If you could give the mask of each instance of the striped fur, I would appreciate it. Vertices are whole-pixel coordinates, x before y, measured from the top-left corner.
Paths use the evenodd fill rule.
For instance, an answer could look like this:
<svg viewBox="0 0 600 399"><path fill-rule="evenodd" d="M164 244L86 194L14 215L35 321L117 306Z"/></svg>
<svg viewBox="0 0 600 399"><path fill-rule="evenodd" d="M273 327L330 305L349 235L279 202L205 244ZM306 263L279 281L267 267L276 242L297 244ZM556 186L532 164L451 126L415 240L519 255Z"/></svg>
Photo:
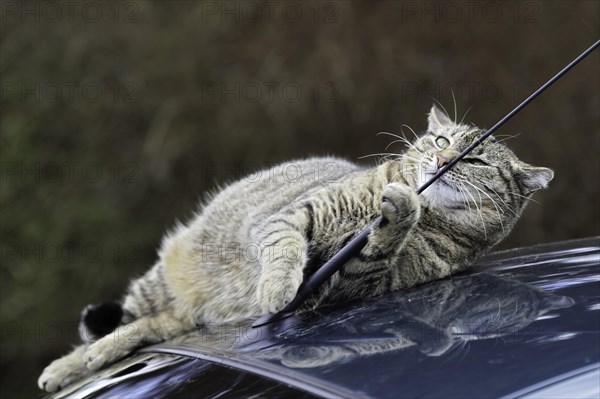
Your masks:
<svg viewBox="0 0 600 399"><path fill-rule="evenodd" d="M164 238L157 263L141 278L132 282L123 300L121 325L111 333L95 341L84 351L78 350L49 366L39 380L40 387L50 391L60 388L74 374L81 376L81 370L71 371L60 364L73 365L72 355L81 358L80 366L95 370L127 354L137 347L166 339L206 323L228 323L280 310L293 298L302 281L381 213L385 220L371 232L367 244L358 257L350 261L307 302L305 309L409 287L461 271L508 234L534 191L546 187L553 174L549 169L532 167L523 163L503 144L491 138L418 197L415 190L437 171L441 159L450 158L470 144L481 132L477 127L454 123L434 106L430 114L428 131L413 142L405 153L391 155L376 167L367 168L336 158L315 158L286 163L251 175L224 188L207 203L190 223L179 226Z"/></svg>

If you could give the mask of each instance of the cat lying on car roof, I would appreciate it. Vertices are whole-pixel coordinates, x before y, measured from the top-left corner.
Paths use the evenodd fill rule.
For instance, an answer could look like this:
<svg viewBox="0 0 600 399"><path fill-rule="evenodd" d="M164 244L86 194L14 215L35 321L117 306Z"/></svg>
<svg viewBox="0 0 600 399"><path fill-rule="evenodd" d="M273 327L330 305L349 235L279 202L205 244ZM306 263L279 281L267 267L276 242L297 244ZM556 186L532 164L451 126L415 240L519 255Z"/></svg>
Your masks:
<svg viewBox="0 0 600 399"><path fill-rule="evenodd" d="M415 190L482 134L482 129L453 121L435 106L430 111L428 131L409 145L407 152L393 155L376 167L365 167L338 158L312 158L276 166L267 173L258 172L228 186L215 195L188 224L179 226L165 237L156 263L143 277L133 280L121 302L87 307L82 314L80 330L84 344L48 366L38 380L39 387L51 392L127 355L138 347L162 341L191 330L205 323L229 323L280 310L291 301L304 278L313 272L380 214L383 221L371 231L366 246L305 303L304 309L360 297L372 296L442 278L465 269L477 258L507 236L524 209L532 193L547 186L554 174L550 169L532 166L520 161L508 147L491 137L420 195ZM289 166L294 166L295 179L288 177Z"/></svg>

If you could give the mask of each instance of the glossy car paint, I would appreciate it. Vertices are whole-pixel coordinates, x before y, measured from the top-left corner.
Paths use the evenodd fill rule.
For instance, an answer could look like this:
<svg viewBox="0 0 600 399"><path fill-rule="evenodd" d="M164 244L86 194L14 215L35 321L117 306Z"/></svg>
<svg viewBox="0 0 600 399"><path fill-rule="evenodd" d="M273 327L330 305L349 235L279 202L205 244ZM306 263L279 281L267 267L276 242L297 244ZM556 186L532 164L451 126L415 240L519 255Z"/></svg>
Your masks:
<svg viewBox="0 0 600 399"><path fill-rule="evenodd" d="M599 237L494 253L481 260L469 273L376 298L367 299L288 319L279 324L255 330L250 327L250 322L226 326L207 325L194 332L162 344L149 347L55 396L98 397L186 397L246 396L262 392L270 397L283 397L300 392L325 397L457 397L461 398L551 396L567 392L574 398L600 394L600 301L600 241Z"/></svg>

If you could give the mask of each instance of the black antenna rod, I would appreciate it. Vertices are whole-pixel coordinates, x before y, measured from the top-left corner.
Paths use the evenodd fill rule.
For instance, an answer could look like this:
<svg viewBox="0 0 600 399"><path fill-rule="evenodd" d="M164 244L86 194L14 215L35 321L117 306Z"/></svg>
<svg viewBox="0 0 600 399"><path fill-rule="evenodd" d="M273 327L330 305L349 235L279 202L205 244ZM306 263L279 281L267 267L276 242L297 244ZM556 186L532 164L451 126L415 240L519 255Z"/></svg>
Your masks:
<svg viewBox="0 0 600 399"><path fill-rule="evenodd" d="M295 297L286 307L276 314L268 314L261 317L253 324L253 329L293 315L306 299L319 289L318 288L349 260L359 254L362 249L366 244L371 229L379 224L382 219L380 215L369 225L304 282L300 286ZM516 107L482 135L448 164L442 168L416 191L420 194L493 133L559 79L584 58L600 46L600 39L592 45Z"/></svg>

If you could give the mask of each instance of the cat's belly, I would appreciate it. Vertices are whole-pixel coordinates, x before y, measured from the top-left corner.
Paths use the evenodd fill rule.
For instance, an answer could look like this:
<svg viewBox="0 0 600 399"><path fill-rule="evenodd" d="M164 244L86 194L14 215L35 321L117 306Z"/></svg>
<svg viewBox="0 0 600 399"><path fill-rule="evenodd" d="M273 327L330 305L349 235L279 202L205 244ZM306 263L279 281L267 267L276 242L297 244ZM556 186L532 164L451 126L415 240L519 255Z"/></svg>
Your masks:
<svg viewBox="0 0 600 399"><path fill-rule="evenodd" d="M165 266L165 275L170 291L174 297L174 309L180 316L197 324L216 322L229 322L258 315L260 311L256 297L256 291L260 269L257 257L251 253L253 249L230 243L219 245L213 243L199 244L193 230L187 229L179 232L164 243L161 256Z"/></svg>

